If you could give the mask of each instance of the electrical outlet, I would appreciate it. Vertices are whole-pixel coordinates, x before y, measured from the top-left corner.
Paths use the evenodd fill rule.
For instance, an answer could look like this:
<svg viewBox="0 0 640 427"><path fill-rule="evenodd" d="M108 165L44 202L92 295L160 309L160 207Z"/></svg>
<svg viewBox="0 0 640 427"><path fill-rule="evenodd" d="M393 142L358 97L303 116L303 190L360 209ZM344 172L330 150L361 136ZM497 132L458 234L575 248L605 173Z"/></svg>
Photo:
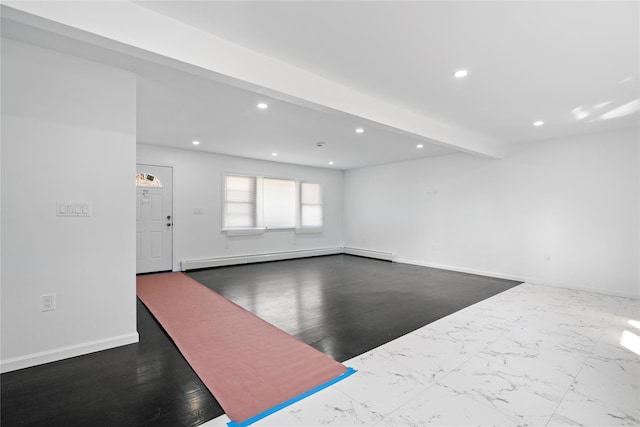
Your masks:
<svg viewBox="0 0 640 427"><path fill-rule="evenodd" d="M41 311L52 311L56 309L56 295L54 294L50 294L46 295L42 295L41 298Z"/></svg>

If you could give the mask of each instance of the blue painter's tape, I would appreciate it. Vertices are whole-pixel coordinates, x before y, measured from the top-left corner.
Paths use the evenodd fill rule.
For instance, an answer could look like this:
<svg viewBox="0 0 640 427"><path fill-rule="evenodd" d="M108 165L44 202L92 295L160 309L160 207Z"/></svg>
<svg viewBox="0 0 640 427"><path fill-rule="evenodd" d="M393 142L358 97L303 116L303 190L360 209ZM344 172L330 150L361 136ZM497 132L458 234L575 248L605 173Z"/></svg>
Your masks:
<svg viewBox="0 0 640 427"><path fill-rule="evenodd" d="M310 390L271 408L244 421L238 422L233 420L227 423L228 427L246 427L270 415L291 405L332 385L352 375L358 371L348 366L346 372L335 378Z"/></svg>

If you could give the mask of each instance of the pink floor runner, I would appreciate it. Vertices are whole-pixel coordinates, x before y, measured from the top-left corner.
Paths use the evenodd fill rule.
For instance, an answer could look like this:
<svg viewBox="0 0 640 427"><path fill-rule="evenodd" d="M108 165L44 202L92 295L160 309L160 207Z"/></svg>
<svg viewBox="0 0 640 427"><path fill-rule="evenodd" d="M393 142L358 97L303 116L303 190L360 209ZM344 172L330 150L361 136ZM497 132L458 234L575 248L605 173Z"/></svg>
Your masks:
<svg viewBox="0 0 640 427"><path fill-rule="evenodd" d="M240 423L250 419L345 374L346 367L313 348L263 320L182 273L168 273L137 277L137 295L164 328L196 373L215 397L231 420Z"/></svg>

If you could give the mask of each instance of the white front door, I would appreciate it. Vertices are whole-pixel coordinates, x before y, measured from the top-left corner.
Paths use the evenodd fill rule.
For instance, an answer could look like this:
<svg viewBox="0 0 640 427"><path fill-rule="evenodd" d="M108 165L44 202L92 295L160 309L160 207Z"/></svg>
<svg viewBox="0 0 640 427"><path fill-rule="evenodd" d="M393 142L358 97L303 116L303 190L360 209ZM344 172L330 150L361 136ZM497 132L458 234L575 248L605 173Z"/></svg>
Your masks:
<svg viewBox="0 0 640 427"><path fill-rule="evenodd" d="M136 201L137 206L136 215L136 246L137 252L136 273L142 273L171 270L173 266L172 253L172 236L173 222L172 199L172 179L173 169L170 167L141 164L137 164Z"/></svg>

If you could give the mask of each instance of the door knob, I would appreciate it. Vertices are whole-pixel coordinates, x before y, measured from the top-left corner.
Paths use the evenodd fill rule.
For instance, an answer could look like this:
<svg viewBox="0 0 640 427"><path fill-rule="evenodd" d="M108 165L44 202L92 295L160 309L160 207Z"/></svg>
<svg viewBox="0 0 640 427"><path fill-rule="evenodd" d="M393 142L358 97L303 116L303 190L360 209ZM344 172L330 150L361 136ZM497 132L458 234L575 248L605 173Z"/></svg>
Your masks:
<svg viewBox="0 0 640 427"><path fill-rule="evenodd" d="M172 219L171 218L171 215L169 215L165 218L168 220Z"/></svg>
<svg viewBox="0 0 640 427"><path fill-rule="evenodd" d="M169 226L173 225L170 223L165 224L168 226Z"/></svg>

